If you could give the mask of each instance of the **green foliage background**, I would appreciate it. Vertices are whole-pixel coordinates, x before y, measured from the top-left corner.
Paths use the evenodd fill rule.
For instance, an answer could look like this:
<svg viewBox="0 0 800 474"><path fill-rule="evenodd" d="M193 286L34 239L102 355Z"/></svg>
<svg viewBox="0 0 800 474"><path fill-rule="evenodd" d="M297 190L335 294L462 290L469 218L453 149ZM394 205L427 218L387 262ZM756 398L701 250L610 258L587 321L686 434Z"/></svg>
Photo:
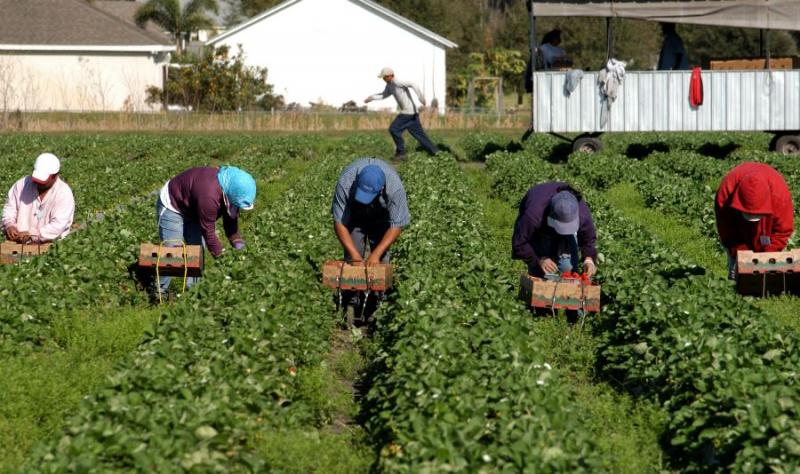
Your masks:
<svg viewBox="0 0 800 474"><path fill-rule="evenodd" d="M267 83L267 68L247 67L244 62L244 55L240 48L234 55L226 45L218 48L207 48L199 54L189 54L176 58L181 67L171 67L169 73L165 90L152 86L147 89L148 103L163 103L178 104L196 111L213 112L279 108L283 106L283 97L273 94L273 86Z"/></svg>
<svg viewBox="0 0 800 474"><path fill-rule="evenodd" d="M526 57L528 53L528 22L525 2L520 0L374 0L378 3L457 43L459 47L448 52L448 96L463 102L465 94L464 75L470 75L475 66L471 53L486 53L496 48L517 50ZM677 30L684 39L692 66L704 64L708 58L759 56L760 40L758 30L680 25ZM563 30L563 46L574 61L575 67L593 71L602 67L606 56L606 28L604 19L576 18L543 18L538 21L538 40L553 27ZM614 57L627 61L629 69L654 69L662 42L659 24L644 21L622 20L614 22ZM281 3L281 0L225 0L233 7L229 23L236 23ZM772 56L797 55L796 38L786 32L772 32L770 40ZM512 82L506 90L521 89L521 81Z"/></svg>

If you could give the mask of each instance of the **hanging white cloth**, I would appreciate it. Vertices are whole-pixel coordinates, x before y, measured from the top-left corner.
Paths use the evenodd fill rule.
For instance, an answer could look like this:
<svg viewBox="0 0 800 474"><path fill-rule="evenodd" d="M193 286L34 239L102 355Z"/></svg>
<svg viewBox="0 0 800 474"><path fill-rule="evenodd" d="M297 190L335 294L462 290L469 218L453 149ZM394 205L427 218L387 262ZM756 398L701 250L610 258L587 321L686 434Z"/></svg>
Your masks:
<svg viewBox="0 0 800 474"><path fill-rule="evenodd" d="M608 120L612 104L617 98L619 89L622 85L625 74L626 63L612 58L608 60L604 69L601 70L598 75L598 83L603 103L601 107L600 124L600 128L604 128Z"/></svg>

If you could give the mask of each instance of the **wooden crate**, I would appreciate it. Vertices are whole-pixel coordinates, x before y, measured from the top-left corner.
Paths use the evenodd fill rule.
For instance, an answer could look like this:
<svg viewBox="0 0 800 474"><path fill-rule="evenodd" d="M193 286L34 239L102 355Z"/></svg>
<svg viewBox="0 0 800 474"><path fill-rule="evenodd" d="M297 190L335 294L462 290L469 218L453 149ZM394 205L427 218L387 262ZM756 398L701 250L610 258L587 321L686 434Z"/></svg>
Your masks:
<svg viewBox="0 0 800 474"><path fill-rule="evenodd" d="M18 264L21 260L45 253L50 247L51 243L37 244L20 244L13 242L7 241L0 243L0 264Z"/></svg>
<svg viewBox="0 0 800 474"><path fill-rule="evenodd" d="M741 251L737 252L737 262L736 285L737 290L740 294L756 296L772 296L786 293L795 294L800 294L800 250L782 252L763 252Z"/></svg>
<svg viewBox="0 0 800 474"><path fill-rule="evenodd" d="M520 290L519 297L530 306L537 308L579 310L583 309L587 312L600 312L601 289L600 285L586 285L577 280L573 281L569 280L559 282L546 280L531 276L523 272L520 277Z"/></svg>
<svg viewBox="0 0 800 474"><path fill-rule="evenodd" d="M202 246L196 245L189 245L185 246L186 254L184 257L184 247L176 247L160 246L155 244L141 243L138 263L139 267L155 271L158 265L158 272L160 276L184 276L186 266L186 276L197 277L201 276L204 268L203 251Z"/></svg>
<svg viewBox="0 0 800 474"><path fill-rule="evenodd" d="M766 58L747 58L745 59L721 59L709 61L709 69L714 70L762 70L767 69L767 62ZM794 58L788 57L783 57L779 58L771 58L769 62L769 69L784 70L788 70L793 69L795 63Z"/></svg>
<svg viewBox="0 0 800 474"><path fill-rule="evenodd" d="M791 273L796 272L800 273L800 250L792 250L794 251L776 252L763 252L741 251L737 252L737 273L742 274L773 273Z"/></svg>
<svg viewBox="0 0 800 474"><path fill-rule="evenodd" d="M391 288L393 276L391 264L382 264L366 267L363 262L352 264L340 260L334 261L326 261L323 267L323 274L322 283L324 286L336 289L365 291L368 289L372 291L385 291Z"/></svg>

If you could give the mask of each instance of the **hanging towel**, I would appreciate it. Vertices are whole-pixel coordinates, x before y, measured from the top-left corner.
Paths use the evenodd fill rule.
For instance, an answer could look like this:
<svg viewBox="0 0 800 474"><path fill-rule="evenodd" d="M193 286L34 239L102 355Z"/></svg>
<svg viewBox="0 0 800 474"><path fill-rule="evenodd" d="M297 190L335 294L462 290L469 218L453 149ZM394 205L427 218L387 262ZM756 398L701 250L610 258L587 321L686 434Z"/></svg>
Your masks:
<svg viewBox="0 0 800 474"><path fill-rule="evenodd" d="M693 108L696 108L703 104L703 85L700 67L696 67L692 69L690 84L690 98L689 96L690 103Z"/></svg>
<svg viewBox="0 0 800 474"><path fill-rule="evenodd" d="M600 128L604 128L608 120L612 104L616 99L624 78L626 63L612 58L613 59L609 59L604 69L599 72L598 77L598 84L600 88L602 106L601 104Z"/></svg>
<svg viewBox="0 0 800 474"><path fill-rule="evenodd" d="M565 96L569 97L573 91L577 88L580 83L581 79L583 78L584 72L578 69L567 71L565 81L564 90Z"/></svg>

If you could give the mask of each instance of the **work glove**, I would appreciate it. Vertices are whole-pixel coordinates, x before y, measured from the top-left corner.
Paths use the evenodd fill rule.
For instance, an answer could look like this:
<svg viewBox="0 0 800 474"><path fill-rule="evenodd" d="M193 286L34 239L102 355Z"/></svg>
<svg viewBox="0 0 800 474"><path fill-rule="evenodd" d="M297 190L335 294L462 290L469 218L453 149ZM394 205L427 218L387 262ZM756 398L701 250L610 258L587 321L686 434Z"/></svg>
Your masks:
<svg viewBox="0 0 800 474"><path fill-rule="evenodd" d="M241 239L237 239L232 242L233 249L237 250L244 250L246 246L245 241Z"/></svg>

